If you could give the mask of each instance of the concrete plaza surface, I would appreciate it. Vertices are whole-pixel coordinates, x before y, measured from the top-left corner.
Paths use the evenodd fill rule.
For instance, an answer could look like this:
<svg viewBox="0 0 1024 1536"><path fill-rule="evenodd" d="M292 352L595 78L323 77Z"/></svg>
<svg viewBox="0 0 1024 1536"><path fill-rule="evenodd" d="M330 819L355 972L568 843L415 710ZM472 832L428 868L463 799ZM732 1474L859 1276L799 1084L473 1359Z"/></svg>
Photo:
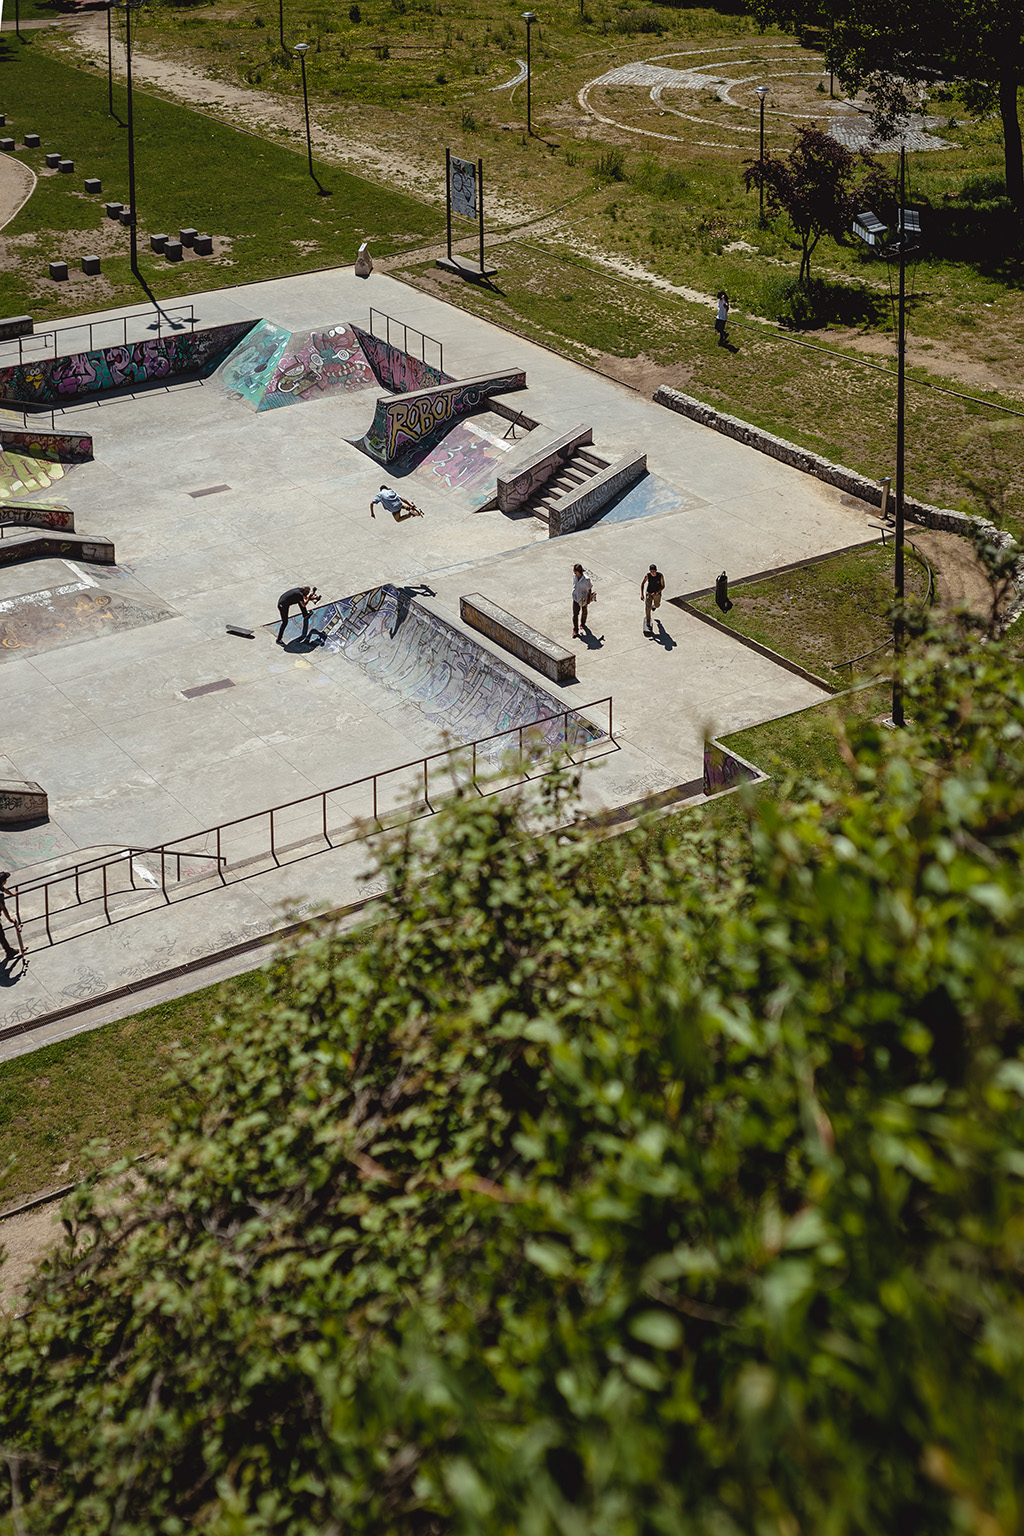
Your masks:
<svg viewBox="0 0 1024 1536"><path fill-rule="evenodd" d="M440 746L438 734L409 706L386 708L356 669L306 646L274 644L277 595L291 585L313 583L331 600L389 581L460 629L459 596L479 591L551 637L571 643L571 567L578 560L593 574L599 595L577 657L578 682L561 688L531 673L561 704L579 706L612 694L617 749L598 757L584 780L588 806L614 808L700 779L703 734L731 732L815 703L823 696L813 685L668 605L655 640L643 636L639 582L652 560L665 572L668 596L711 585L721 569L738 578L871 539L874 512L795 470L665 410L626 388L384 275L358 280L348 268L200 295L194 300L197 325L266 318L293 330L366 323L369 304L445 343L445 371L458 378L509 367L525 367L528 387L504 399L553 433L587 422L604 457L643 449L660 487L651 512L551 540L540 522L484 510L435 471L415 470L397 483L426 513L399 525L367 505L381 483L394 477L350 443L369 426L378 389L338 395L257 414L210 377L73 407L57 423L93 433L94 461L74 468L56 488L75 512L78 530L113 537L119 565L113 570L52 559L0 571L0 621L23 625L17 646L0 649L0 776L36 780L49 792L51 822L44 830L0 831L0 862L19 876L71 863L85 851L150 846L404 762ZM0 1029L41 1015L278 927L284 903L300 910L341 906L365 895L366 850L348 845L38 951L27 974L0 987ZM500 418L485 412L479 429L509 465L529 451L529 435L502 442ZM253 641L226 634L227 622L256 628ZM80 349L72 334L59 350Z"/></svg>

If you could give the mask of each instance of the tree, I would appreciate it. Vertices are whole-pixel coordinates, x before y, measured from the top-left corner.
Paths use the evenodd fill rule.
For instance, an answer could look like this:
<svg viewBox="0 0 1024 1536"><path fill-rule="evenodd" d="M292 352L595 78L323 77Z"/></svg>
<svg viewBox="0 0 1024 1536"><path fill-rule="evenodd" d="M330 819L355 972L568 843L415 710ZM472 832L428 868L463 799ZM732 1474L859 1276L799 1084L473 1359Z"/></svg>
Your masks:
<svg viewBox="0 0 1024 1536"><path fill-rule="evenodd" d="M810 281L811 257L822 235L827 233L838 239L848 230L859 207L859 199L852 182L859 158L813 123L797 127L792 148L787 156L774 156L767 150L763 158L745 161L744 181L748 191L763 186L770 211L786 213L800 239L802 251L798 282L806 287Z"/></svg>
<svg viewBox="0 0 1024 1536"><path fill-rule="evenodd" d="M1006 191L1019 217L1024 218L1024 156L1017 95L1024 82L1024 10L1018 0L823 0L753 0L754 13L761 25L777 24L791 29L820 24L826 31L826 61L849 91L866 86L881 133L889 133L917 107L917 89L944 79L961 83L970 110L999 110L1003 136Z"/></svg>
<svg viewBox="0 0 1024 1536"><path fill-rule="evenodd" d="M660 824L594 850L580 833L537 837L534 805L464 795L441 815L433 838L406 828L387 849L384 917L355 957L328 938L286 955L202 1059L182 1066L191 1091L125 1205L112 1201L109 1181L91 1180L64 1207L70 1238L0 1334L1 1521L10 1532L124 1536L464 1533L789 1533L1017 1533L1024 1485L1024 680L1012 654L947 638L926 643L905 684L912 728L892 735L869 721L839 740L849 777L842 787L787 785L724 835ZM547 824L565 824L565 780L548 783Z"/></svg>

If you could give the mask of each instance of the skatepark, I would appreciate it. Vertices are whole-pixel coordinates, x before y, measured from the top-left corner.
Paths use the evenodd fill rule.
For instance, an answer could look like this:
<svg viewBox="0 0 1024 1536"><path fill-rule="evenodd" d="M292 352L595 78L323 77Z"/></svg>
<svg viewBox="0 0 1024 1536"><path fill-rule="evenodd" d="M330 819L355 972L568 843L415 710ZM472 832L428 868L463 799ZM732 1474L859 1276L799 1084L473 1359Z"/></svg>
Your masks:
<svg viewBox="0 0 1024 1536"><path fill-rule="evenodd" d="M0 827L0 862L22 893L30 967L0 988L1 1049L11 1054L141 1005L126 993L155 975L193 967L197 986L216 977L217 958L312 912L350 907L375 895L364 838L406 808L424 816L450 784L505 771L509 751L539 762L563 744L584 764L583 805L592 813L700 798L704 737L729 733L821 701L822 689L667 603L645 637L639 582L652 561L665 573L668 599L708 588L724 568L734 580L875 539L876 509L573 363L378 273L365 282L342 269L198 295L187 322L154 311L83 317L58 335L59 358L80 356L115 323L129 345L172 336L189 368L56 391L50 372L0 342L0 372L17 364L35 392L26 421L91 446L58 464L6 450L0 494L33 524L3 532L37 540L32 555L0 562L0 779L43 787L48 815ZM462 617L473 594L553 652L573 652L575 678L559 682L509 648L514 639ZM294 585L315 585L323 595L305 641L294 617L278 646L277 595ZM580 642L571 640L571 566L581 562L599 593ZM425 513L401 524L368 506L383 481Z"/></svg>

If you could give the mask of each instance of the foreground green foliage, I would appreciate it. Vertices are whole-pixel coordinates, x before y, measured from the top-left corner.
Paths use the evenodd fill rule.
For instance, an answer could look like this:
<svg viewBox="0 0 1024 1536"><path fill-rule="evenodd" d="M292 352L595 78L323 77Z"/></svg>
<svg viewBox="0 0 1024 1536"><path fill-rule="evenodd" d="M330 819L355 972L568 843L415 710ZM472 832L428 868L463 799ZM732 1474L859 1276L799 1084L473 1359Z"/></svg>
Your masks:
<svg viewBox="0 0 1024 1536"><path fill-rule="evenodd" d="M428 845L411 829L390 845L386 917L363 951L345 958L328 940L305 947L233 1016L190 1074L162 1153L121 1208L97 1183L67 1203L69 1239L1 1340L0 1436L11 1478L3 1493L11 1530L89 1532L523 1531L532 1533L1018 1531L1021 1525L1024 1188L1024 1047L1019 1001L1024 963L1024 686L996 645L970 650L926 651L907 695L916 728L893 738L868 722L848 726L846 788L806 788L760 806L741 834L644 835L645 865L637 878L628 844L591 879L584 838L527 835L524 807L470 798L446 812ZM549 783L548 817L564 822L564 784Z"/></svg>

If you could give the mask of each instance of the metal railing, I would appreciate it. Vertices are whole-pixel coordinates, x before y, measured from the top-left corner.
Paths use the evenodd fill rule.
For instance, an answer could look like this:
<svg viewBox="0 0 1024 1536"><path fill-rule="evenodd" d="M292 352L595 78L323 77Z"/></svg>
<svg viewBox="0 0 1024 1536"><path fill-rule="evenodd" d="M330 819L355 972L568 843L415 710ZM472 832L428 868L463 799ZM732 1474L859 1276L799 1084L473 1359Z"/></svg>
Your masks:
<svg viewBox="0 0 1024 1536"><path fill-rule="evenodd" d="M17 363L51 360L63 355L72 355L97 348L128 344L129 322L141 320L148 321L147 330L161 336L165 323L170 330L195 329L194 305L190 302L155 309L156 321L153 325L154 310L150 308L137 312L88 322L81 321L0 341L0 366L10 366L14 364L13 349L17 347ZM88 334L88 345L66 345L64 339L69 335L79 334L83 341ZM97 333L107 328L114 328L111 336L96 340ZM132 342L149 338L135 335Z"/></svg>
<svg viewBox="0 0 1024 1536"><path fill-rule="evenodd" d="M392 324L396 330L401 329L403 337L401 350L409 355L409 337L419 338L419 354L422 362L427 363L425 351L427 342L437 348L438 360L435 366L443 374L443 344L438 340L378 310L370 307L369 332L381 339L385 339L389 345L397 345L397 341L392 342L391 333ZM386 322L385 336L381 338L374 327L374 316Z"/></svg>
<svg viewBox="0 0 1024 1536"><path fill-rule="evenodd" d="M615 745L611 695L455 746L149 848L123 848L44 875L12 881L7 890L28 952L72 939L92 927L108 925L211 888L247 879L287 863L357 840L370 831L435 813L437 801L462 784L472 784L480 794L493 793L531 779L530 759L565 752L572 760L572 749L586 749L591 743ZM607 708L606 732L581 714ZM477 779L481 756L490 766L484 788Z"/></svg>

